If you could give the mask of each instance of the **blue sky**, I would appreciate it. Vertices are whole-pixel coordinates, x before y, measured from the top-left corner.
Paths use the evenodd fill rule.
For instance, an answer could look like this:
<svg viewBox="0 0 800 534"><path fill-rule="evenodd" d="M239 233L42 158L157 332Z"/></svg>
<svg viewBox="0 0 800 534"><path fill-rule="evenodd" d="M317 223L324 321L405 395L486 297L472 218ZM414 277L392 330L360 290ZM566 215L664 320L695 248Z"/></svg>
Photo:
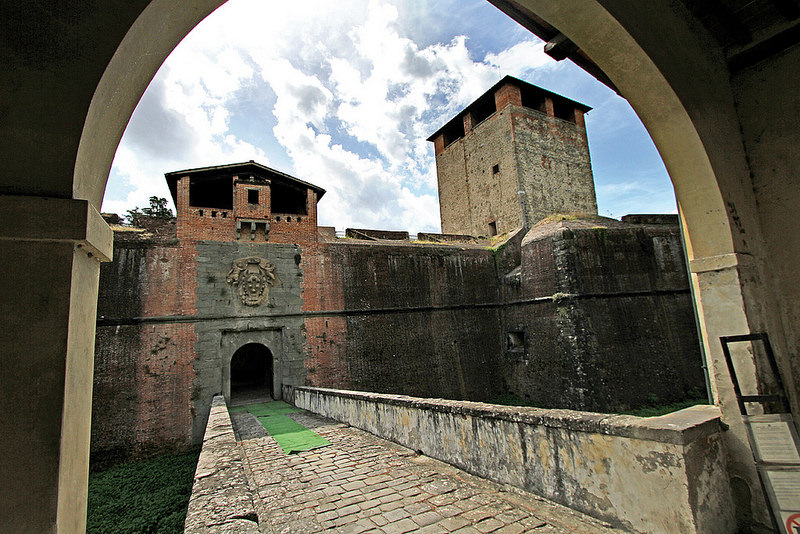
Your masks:
<svg viewBox="0 0 800 534"><path fill-rule="evenodd" d="M145 206L150 195L169 197L163 173L189 168L254 160L325 188L327 193L319 205L319 224L328 226L433 231L440 230L433 146L424 139L506 74L515 76L593 107L586 119L600 214L617 218L628 213L675 213L674 195L666 172L649 136L626 101L568 61L556 62L545 55L541 41L484 0L314 0L302 3L231 0L202 22L175 50L154 78L132 117L116 155L102 210L122 214L136 206Z"/></svg>

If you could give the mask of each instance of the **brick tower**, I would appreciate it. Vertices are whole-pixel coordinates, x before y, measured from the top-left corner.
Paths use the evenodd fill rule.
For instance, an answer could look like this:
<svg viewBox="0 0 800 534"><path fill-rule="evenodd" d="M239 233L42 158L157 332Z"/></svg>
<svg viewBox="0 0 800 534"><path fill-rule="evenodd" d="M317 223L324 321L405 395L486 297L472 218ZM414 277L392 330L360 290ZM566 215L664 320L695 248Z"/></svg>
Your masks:
<svg viewBox="0 0 800 534"><path fill-rule="evenodd" d="M584 118L589 107L510 76L506 76L427 139L434 143L438 181L442 231L446 233L491 236L524 226L529 227L553 213L598 214Z"/></svg>
<svg viewBox="0 0 800 534"><path fill-rule="evenodd" d="M317 203L326 190L283 173L251 161L250 162L170 172L165 175L176 207L177 223L177 239L182 240L202 240L223 241L244 240L279 243L308 243L317 241Z"/></svg>

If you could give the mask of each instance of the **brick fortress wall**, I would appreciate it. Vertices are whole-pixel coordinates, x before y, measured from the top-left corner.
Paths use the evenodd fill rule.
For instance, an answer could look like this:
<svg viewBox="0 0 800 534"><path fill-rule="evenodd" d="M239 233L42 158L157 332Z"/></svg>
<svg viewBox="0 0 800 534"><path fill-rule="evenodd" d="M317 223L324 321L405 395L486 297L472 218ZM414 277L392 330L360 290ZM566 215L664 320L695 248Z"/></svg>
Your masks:
<svg viewBox="0 0 800 534"><path fill-rule="evenodd" d="M703 387L698 346L677 226L633 225L598 218L541 223L524 238L521 232L498 252L474 244L456 246L346 240L302 244L196 241L177 246L177 241L117 234L115 260L101 272L101 316L98 329L93 429L93 458L146 454L156 450L185 447L201 438L212 395L221 393L232 353L245 342L267 344L281 363L275 370L277 384L309 385L440 398L487 400L504 391L543 406L603 411L645 405L654 394L662 401L678 400ZM282 284L271 289L268 305L243 307L225 278L233 260L255 254L274 262Z"/></svg>
<svg viewBox="0 0 800 534"><path fill-rule="evenodd" d="M307 385L434 397L486 400L499 392L500 381L499 368L500 327L499 296L493 255L484 247L458 247L353 242L320 244L315 253L304 255L304 307L312 316L306 319ZM314 318L314 312L325 312Z"/></svg>
<svg viewBox="0 0 800 534"><path fill-rule="evenodd" d="M195 376L194 367L196 334L191 323L163 321L158 318L195 314L195 297L194 246L179 247L175 235L175 225L173 221L151 221L143 231L124 230L115 232L114 262L101 265L101 278L96 337L92 421L92 458L95 463L113 462L131 456L147 456L156 451L183 450L191 439L192 416L190 399Z"/></svg>

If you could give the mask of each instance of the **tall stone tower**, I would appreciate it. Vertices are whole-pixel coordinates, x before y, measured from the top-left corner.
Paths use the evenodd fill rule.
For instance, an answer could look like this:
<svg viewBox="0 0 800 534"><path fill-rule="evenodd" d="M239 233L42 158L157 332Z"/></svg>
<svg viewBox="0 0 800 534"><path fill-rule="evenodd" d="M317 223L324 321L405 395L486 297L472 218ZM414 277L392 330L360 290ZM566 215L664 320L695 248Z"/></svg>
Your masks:
<svg viewBox="0 0 800 534"><path fill-rule="evenodd" d="M434 143L438 180L442 231L446 233L491 236L524 226L529 227L553 213L598 214L584 118L589 107L510 76L506 76L427 139Z"/></svg>

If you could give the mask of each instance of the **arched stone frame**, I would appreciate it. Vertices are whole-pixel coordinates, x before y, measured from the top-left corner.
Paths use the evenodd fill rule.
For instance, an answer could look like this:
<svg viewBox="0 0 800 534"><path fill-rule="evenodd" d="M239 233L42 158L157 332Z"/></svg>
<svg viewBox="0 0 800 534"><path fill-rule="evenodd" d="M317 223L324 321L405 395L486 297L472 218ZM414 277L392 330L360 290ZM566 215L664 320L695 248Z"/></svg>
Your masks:
<svg viewBox="0 0 800 534"><path fill-rule="evenodd" d="M759 281L767 278L760 226L728 70L723 53L701 28L692 27L671 1L636 2L583 0L521 0L515 2L542 17L580 47L609 77L637 113L657 147L673 183L685 233L690 270L713 395L731 431L725 433L730 475L744 479L753 496L753 503L736 503L750 508L764 525L770 523L760 484L719 341L720 336L770 330L781 345L784 339L779 317L765 318L762 310L751 310L754 302L775 302L774 296ZM755 382L755 376L743 378Z"/></svg>
<svg viewBox="0 0 800 534"><path fill-rule="evenodd" d="M710 363L715 396L732 431L728 435L733 470L740 470L751 484L754 472L724 367L720 366L718 335L769 330L778 353L787 351L776 299L762 284L773 284L765 258L754 195L751 190L729 82L721 53L714 43L703 42L703 31L680 17L679 3L662 0L631 2L619 0L519 0L524 5L555 25L593 58L629 100L652 135L672 177L688 233L689 250L704 340ZM35 215L51 211L61 220L85 198L98 210L114 152L133 109L164 58L196 23L222 3L217 0L152 0L129 30L98 83L87 114L72 175L72 199L42 207ZM91 354L91 305L97 294L97 268L82 259L70 260L68 251L55 256L42 244L48 264L72 262L72 283L67 282L69 305L69 337L66 350L66 376L63 399L45 398L63 405L61 449L52 454L49 442L40 462L50 462L54 453L58 459L58 524L79 524L81 484L77 484L88 457L88 406L71 400L90 397L91 373L86 373L82 355ZM86 240L70 234L65 241L95 243L99 230L85 222ZM16 194L53 194L51 189L23 186L9 190ZM21 227L4 229L11 241L27 235ZM65 186L69 180L66 172L58 177ZM32 442L31 450L46 446ZM682 51L670 58L672 50ZM796 391L790 380L787 388Z"/></svg>
<svg viewBox="0 0 800 534"><path fill-rule="evenodd" d="M229 404L231 400L231 363L233 356L238 349L249 343L255 343L263 345L268 348L272 355L272 400L281 400L282 383L283 328L271 328L244 330L223 330L221 339L219 357L221 376L220 390Z"/></svg>

